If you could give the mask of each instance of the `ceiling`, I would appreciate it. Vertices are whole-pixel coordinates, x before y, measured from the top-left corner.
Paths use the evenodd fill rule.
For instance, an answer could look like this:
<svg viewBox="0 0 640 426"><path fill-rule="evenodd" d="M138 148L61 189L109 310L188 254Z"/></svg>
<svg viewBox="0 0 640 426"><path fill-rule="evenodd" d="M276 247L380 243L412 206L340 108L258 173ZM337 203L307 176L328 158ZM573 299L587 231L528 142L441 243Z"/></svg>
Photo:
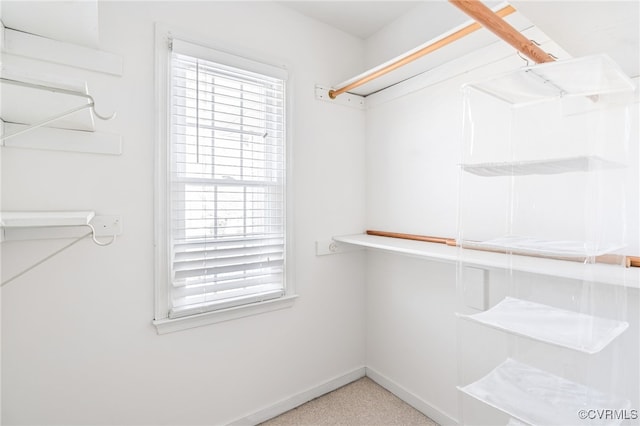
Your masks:
<svg viewBox="0 0 640 426"><path fill-rule="evenodd" d="M365 39L422 2L418 1L315 1L283 1L277 2L307 16L327 24L357 37Z"/></svg>

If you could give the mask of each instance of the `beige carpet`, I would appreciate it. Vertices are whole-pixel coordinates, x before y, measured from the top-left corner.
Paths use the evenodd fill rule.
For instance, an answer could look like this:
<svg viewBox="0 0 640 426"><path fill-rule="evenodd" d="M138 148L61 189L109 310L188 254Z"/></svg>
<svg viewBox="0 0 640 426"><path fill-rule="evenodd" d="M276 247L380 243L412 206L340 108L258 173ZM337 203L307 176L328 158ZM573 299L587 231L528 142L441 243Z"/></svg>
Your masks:
<svg viewBox="0 0 640 426"><path fill-rule="evenodd" d="M364 377L341 388L306 403L266 422L261 424L267 426L294 425L298 426L325 425L351 425L374 426L399 425L421 425L438 426L435 422L410 406L368 378Z"/></svg>

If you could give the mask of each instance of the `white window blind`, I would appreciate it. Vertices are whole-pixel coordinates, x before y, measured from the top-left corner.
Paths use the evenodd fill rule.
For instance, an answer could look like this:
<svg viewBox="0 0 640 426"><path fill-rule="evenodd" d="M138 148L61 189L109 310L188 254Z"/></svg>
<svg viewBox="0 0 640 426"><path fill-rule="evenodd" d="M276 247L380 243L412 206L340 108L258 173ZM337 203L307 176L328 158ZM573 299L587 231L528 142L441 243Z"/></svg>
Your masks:
<svg viewBox="0 0 640 426"><path fill-rule="evenodd" d="M190 48L178 49L183 45L174 40L171 56L171 109L170 214L170 302L169 317L174 318L282 297L285 291L285 80L280 76L259 73L261 63L240 68L228 64L246 64L247 60L207 50L208 55L192 55ZM212 52L214 58L232 58L224 63L210 60Z"/></svg>

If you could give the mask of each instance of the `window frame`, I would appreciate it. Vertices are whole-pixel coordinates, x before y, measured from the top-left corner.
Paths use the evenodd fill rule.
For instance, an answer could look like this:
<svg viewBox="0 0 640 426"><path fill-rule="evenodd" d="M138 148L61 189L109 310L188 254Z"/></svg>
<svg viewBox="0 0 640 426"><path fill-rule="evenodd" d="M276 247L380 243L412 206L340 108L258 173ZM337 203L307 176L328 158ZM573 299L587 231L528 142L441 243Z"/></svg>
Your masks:
<svg viewBox="0 0 640 426"><path fill-rule="evenodd" d="M171 227L169 215L170 203L171 122L169 109L171 98L170 87L171 51L169 46L173 39L180 40L181 52L239 68L264 74L265 69L286 71L286 67L276 67L261 60L257 62L246 55L220 50L213 46L207 46L187 34L176 31L163 24L156 24L155 45L155 116L156 120L155 151L155 197L154 201L155 219L154 223L155 263L155 310L153 323L160 334L216 323L291 307L297 297L295 292L291 265L293 261L292 236L292 188L290 176L292 171L290 127L291 119L289 80L285 79L285 247L284 275L285 293L278 298L174 318L169 318L170 300L170 272L171 268L170 253ZM194 48L193 52L185 52L185 47Z"/></svg>

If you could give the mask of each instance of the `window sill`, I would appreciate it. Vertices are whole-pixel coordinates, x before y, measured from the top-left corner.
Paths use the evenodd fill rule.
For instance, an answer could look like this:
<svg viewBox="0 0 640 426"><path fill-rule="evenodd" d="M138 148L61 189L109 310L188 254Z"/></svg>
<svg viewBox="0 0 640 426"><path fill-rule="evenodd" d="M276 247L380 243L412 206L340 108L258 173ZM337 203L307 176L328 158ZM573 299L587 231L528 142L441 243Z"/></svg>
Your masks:
<svg viewBox="0 0 640 426"><path fill-rule="evenodd" d="M276 299L215 311L173 319L166 319L154 320L153 323L156 327L158 334L165 334L173 332L202 326L260 314L273 311L289 308L293 305L298 296L296 295L289 295Z"/></svg>

